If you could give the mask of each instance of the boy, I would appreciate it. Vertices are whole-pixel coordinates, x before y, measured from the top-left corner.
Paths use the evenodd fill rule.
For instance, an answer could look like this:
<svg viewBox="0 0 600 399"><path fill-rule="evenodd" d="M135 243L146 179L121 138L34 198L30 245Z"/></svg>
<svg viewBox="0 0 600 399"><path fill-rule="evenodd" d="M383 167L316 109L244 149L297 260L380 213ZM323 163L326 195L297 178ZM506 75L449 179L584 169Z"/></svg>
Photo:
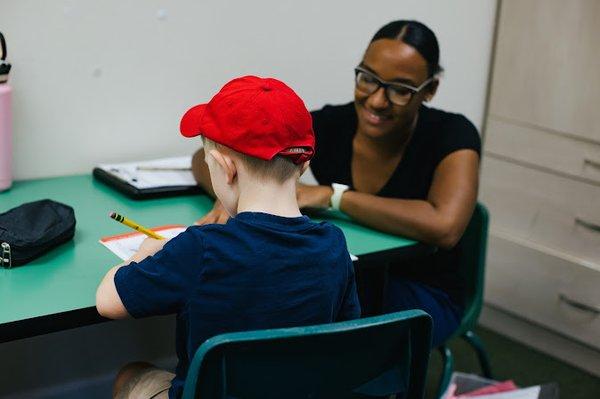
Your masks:
<svg viewBox="0 0 600 399"><path fill-rule="evenodd" d="M296 198L296 181L307 167L314 152L314 137L311 118L302 101L288 86L278 80L247 76L230 81L206 104L197 105L186 112L179 128L186 138L202 135L205 145L205 160L208 166L213 190L231 217L226 225L211 224L191 227L170 241L146 239L131 261L110 269L98 288L96 303L99 314L111 318L140 317L177 312L176 347L179 361L175 375L155 368L146 363L137 363L123 369L115 381L114 396L121 398L164 398L175 398L181 395L189 363L199 345L212 336L227 332L325 323L359 317L360 313L352 265L342 231L328 223L314 223L300 213Z"/></svg>

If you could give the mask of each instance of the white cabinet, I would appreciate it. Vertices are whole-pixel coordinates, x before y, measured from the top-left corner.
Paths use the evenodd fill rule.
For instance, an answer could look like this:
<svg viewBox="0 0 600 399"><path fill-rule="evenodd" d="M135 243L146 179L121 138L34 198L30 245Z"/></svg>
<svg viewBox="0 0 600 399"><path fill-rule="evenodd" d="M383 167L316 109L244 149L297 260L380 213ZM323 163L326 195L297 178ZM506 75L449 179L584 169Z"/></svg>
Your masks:
<svg viewBox="0 0 600 399"><path fill-rule="evenodd" d="M482 164L480 198L491 210L491 228L486 285L486 301L494 306L596 348L600 349L600 50L600 2L595 0L524 0L520 1L503 1L501 5L489 108L485 129L484 154Z"/></svg>
<svg viewBox="0 0 600 399"><path fill-rule="evenodd" d="M587 265L526 241L513 238L498 232L490 238L489 247L486 301L491 304L567 336L600 349L600 289L600 272L591 265Z"/></svg>
<svg viewBox="0 0 600 399"><path fill-rule="evenodd" d="M489 116L486 126L486 139L485 146L486 152L492 155L522 164L537 167L555 174L562 175L578 180L600 185L600 144L579 140L563 135L549 133L534 128L513 123L494 116Z"/></svg>
<svg viewBox="0 0 600 399"><path fill-rule="evenodd" d="M495 51L494 72L492 84L491 113L514 120L600 142L600 113L597 108L600 100L600 23L600 2L596 0L508 0L501 3L498 37Z"/></svg>
<svg viewBox="0 0 600 399"><path fill-rule="evenodd" d="M558 252L597 264L600 271L600 231L596 231L592 226L600 224L600 186L589 184L506 161L497 159L487 155L483 161L481 176L481 188L480 199L490 208L492 216L492 230L505 232L516 239L525 240L553 249Z"/></svg>

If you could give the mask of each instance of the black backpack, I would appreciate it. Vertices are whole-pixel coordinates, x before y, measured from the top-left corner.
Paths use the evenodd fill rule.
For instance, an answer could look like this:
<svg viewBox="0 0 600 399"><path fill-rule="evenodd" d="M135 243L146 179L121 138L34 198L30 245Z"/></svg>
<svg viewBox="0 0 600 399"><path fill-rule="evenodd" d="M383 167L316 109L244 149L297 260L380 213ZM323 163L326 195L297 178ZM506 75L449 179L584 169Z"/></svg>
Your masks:
<svg viewBox="0 0 600 399"><path fill-rule="evenodd" d="M47 252L51 249L73 238L76 224L73 207L68 206L48 199L23 204L4 213L0 214L0 266L7 268L25 264Z"/></svg>

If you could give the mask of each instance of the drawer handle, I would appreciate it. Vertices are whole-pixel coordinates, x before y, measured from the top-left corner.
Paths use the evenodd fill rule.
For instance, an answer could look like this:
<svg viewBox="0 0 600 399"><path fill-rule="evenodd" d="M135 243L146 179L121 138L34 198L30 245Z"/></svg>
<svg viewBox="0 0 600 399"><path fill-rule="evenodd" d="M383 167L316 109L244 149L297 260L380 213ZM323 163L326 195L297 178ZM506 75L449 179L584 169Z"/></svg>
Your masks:
<svg viewBox="0 0 600 399"><path fill-rule="evenodd" d="M597 169L600 169L600 161L590 160L592 159L586 158L584 160L584 165L588 165L593 167Z"/></svg>
<svg viewBox="0 0 600 399"><path fill-rule="evenodd" d="M575 217L575 223L595 232L600 232L600 226L599 224L587 221L579 217Z"/></svg>
<svg viewBox="0 0 600 399"><path fill-rule="evenodd" d="M600 314L600 307L583 303L572 299L568 297L563 293L559 293L559 300L565 303L574 308L597 315Z"/></svg>

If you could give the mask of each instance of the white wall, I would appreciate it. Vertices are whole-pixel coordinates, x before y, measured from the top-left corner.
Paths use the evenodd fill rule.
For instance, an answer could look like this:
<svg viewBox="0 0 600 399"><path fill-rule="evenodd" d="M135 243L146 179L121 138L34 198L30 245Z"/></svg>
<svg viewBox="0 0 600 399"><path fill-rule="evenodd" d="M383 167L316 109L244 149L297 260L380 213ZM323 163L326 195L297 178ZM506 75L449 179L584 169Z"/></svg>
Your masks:
<svg viewBox="0 0 600 399"><path fill-rule="evenodd" d="M14 133L14 175L18 179L89 172L95 163L193 153L197 143L178 136L179 118L188 106L208 100L226 81L240 74L270 75L284 80L296 90L311 109L330 103L341 103L353 99L353 68L358 62L370 38L380 26L394 19L417 19L429 25L438 36L441 48L441 61L446 70L442 85L432 105L465 114L480 128L482 123L496 0L455 0L367 1L279 0L258 1L58 0L0 0L0 29L8 39L12 72Z"/></svg>

